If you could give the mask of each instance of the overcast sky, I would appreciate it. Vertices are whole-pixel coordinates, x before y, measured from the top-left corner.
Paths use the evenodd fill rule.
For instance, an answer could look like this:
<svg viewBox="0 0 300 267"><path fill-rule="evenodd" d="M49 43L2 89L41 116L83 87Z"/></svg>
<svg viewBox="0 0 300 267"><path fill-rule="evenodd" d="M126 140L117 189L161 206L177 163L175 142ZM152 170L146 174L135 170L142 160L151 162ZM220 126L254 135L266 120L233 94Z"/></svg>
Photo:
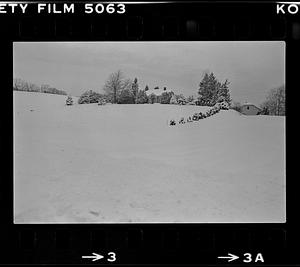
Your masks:
<svg viewBox="0 0 300 267"><path fill-rule="evenodd" d="M147 84L151 88L157 86L170 88L176 93L182 93L186 95L197 95L198 86L205 72L213 72L222 83L226 78L230 81L230 92L234 101L243 102L247 101L258 105L264 101L267 91L285 83L285 42L279 42L114 42L73 42L47 42L28 42L24 43L18 42L13 45L14 53L14 77L23 79L37 84L48 84L73 95L79 95L86 90L91 89L98 92L102 92L103 85L110 74L118 70L122 70L125 76L133 79L137 77L140 89L144 89Z"/></svg>

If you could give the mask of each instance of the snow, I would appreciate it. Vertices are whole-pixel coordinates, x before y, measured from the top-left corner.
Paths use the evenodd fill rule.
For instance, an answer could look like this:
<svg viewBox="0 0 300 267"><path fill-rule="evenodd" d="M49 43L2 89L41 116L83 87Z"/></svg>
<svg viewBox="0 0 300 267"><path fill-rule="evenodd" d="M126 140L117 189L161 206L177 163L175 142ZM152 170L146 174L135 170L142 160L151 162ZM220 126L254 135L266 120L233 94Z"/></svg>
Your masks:
<svg viewBox="0 0 300 267"><path fill-rule="evenodd" d="M167 122L172 118L176 119L207 109L206 107L151 104L137 105L105 105L89 104L65 106L66 96L24 92L14 92L14 223L21 223L136 223L227 222L285 222L285 117L267 116L244 116L232 110L222 111L211 117L195 122L182 125L169 126Z"/></svg>

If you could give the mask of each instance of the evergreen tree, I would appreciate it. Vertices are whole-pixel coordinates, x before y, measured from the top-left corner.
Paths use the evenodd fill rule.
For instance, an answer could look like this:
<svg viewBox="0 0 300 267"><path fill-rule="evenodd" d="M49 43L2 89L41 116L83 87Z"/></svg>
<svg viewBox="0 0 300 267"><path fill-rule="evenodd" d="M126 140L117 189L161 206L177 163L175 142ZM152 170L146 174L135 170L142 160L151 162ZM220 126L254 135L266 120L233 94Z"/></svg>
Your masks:
<svg viewBox="0 0 300 267"><path fill-rule="evenodd" d="M152 104L157 102L157 96L156 95L152 93L152 94L149 95L148 100L149 103Z"/></svg>
<svg viewBox="0 0 300 267"><path fill-rule="evenodd" d="M146 85L145 90L146 91L150 90L149 89L148 85Z"/></svg>
<svg viewBox="0 0 300 267"><path fill-rule="evenodd" d="M146 92L143 90L139 90L137 94L136 102L137 104L141 104L148 103L148 98Z"/></svg>
<svg viewBox="0 0 300 267"><path fill-rule="evenodd" d="M222 102L224 101L228 103L229 106L231 104L231 100L228 86L230 84L227 79L226 79L224 83L220 85L217 95L217 102Z"/></svg>
<svg viewBox="0 0 300 267"><path fill-rule="evenodd" d="M134 104L135 102L135 98L131 90L127 89L123 89L120 93L118 99L118 104Z"/></svg>
<svg viewBox="0 0 300 267"><path fill-rule="evenodd" d="M201 105L206 105L211 106L215 104L216 98L216 97L220 84L217 80L213 73L210 73L209 75L206 73L203 78L199 85L198 93L199 97L198 99L200 104Z"/></svg>

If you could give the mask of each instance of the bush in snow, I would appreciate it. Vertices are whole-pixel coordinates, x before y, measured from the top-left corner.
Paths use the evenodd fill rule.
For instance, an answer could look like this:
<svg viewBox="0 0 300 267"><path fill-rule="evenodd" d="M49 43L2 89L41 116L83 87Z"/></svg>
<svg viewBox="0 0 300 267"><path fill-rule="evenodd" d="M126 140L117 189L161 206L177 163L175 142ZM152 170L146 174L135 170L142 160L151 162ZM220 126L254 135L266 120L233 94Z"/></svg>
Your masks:
<svg viewBox="0 0 300 267"><path fill-rule="evenodd" d="M211 109L210 109L206 111L206 117L209 117L211 114Z"/></svg>
<svg viewBox="0 0 300 267"><path fill-rule="evenodd" d="M198 113L198 118L201 119L203 119L204 118L204 114L201 112Z"/></svg>
<svg viewBox="0 0 300 267"><path fill-rule="evenodd" d="M175 94L173 94L170 100L170 104L178 104L177 99Z"/></svg>
<svg viewBox="0 0 300 267"><path fill-rule="evenodd" d="M176 124L175 120L170 120L170 124L171 126L176 125Z"/></svg>
<svg viewBox="0 0 300 267"><path fill-rule="evenodd" d="M228 110L229 108L229 104L227 102L224 101L219 103L220 105L220 109L224 110Z"/></svg>
<svg viewBox="0 0 300 267"><path fill-rule="evenodd" d="M219 107L215 105L210 111L210 115L213 115L217 113L218 111L219 113Z"/></svg>
<svg viewBox="0 0 300 267"><path fill-rule="evenodd" d="M177 103L180 105L186 105L187 102L184 96L181 94L182 95L177 95Z"/></svg>
<svg viewBox="0 0 300 267"><path fill-rule="evenodd" d="M199 113L195 113L191 116L189 116L186 120L185 122L184 118L182 118L179 120L179 124L184 124L186 122L190 122L197 121L201 119L209 117L219 112L220 108L221 108L221 104L217 104L215 105L204 113L200 112ZM169 124L172 125L174 124Z"/></svg>
<svg viewBox="0 0 300 267"><path fill-rule="evenodd" d="M198 121L199 119L199 114L197 113L195 113L192 118L194 122L195 121Z"/></svg>
<svg viewBox="0 0 300 267"><path fill-rule="evenodd" d="M188 96L186 100L187 101L187 105L196 105L196 101L198 101L193 97L195 96Z"/></svg>
<svg viewBox="0 0 300 267"><path fill-rule="evenodd" d="M192 119L190 115L187 119L187 122L192 122Z"/></svg>
<svg viewBox="0 0 300 267"><path fill-rule="evenodd" d="M66 101L66 105L73 105L73 100L71 96L68 96L67 100Z"/></svg>
<svg viewBox="0 0 300 267"><path fill-rule="evenodd" d="M94 103L98 103L99 99L103 96L102 95L91 90L84 92L80 97L78 100L78 104L85 104Z"/></svg>
<svg viewBox="0 0 300 267"><path fill-rule="evenodd" d="M98 102L98 105L105 105L106 103L106 99L104 98L100 98Z"/></svg>
<svg viewBox="0 0 300 267"><path fill-rule="evenodd" d="M185 123L185 119L183 117L179 120L179 124L184 124Z"/></svg>

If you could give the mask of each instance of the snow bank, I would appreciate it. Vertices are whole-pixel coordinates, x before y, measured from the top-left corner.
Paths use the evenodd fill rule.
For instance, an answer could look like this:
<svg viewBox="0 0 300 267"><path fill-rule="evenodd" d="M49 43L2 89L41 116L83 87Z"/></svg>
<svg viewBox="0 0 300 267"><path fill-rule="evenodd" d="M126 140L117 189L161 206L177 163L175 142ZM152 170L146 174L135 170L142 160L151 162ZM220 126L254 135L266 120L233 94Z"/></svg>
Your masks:
<svg viewBox="0 0 300 267"><path fill-rule="evenodd" d="M285 118L268 116L244 116L232 110L220 112L206 119L170 128L167 122L171 118L188 116L207 107L153 104L135 105L110 105L100 106L96 104L65 106L66 96L21 92L14 92L14 162L15 166L14 189L14 205L15 223L141 222L285 222Z"/></svg>

